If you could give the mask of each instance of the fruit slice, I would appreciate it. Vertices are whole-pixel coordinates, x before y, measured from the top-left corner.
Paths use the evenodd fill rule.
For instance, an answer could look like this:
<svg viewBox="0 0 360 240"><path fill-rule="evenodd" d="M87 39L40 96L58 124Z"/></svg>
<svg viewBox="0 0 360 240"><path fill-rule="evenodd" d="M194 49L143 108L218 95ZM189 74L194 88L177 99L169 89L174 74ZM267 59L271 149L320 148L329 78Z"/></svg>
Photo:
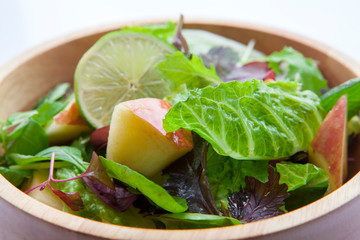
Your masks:
<svg viewBox="0 0 360 240"><path fill-rule="evenodd" d="M164 130L162 121L171 105L168 101L152 98L144 98L121 103L115 107L112 117L109 134L107 149L107 158L114 161L127 166L134 170L139 172L146 176L151 177L159 172L171 163L188 152L193 148L192 134L189 130L182 129L174 132L168 133Z"/></svg>
<svg viewBox="0 0 360 240"><path fill-rule="evenodd" d="M87 51L81 59L76 69L75 74L74 84L76 99L77 103L82 114L85 118L93 127L98 128L109 124L114 106L121 102L132 99L149 97L162 98L169 94L168 84L161 79L155 68L158 62L164 60L166 55L174 52L174 48L162 41L150 35L126 31L118 31L107 34L103 37L92 47Z"/></svg>
<svg viewBox="0 0 360 240"><path fill-rule="evenodd" d="M76 103L74 98L69 103L61 112L56 115L53 119L45 128L46 133L47 133L50 144L59 144L68 142L74 139L84 132L90 131L91 129L87 123L83 120L79 114Z"/></svg>
<svg viewBox="0 0 360 240"><path fill-rule="evenodd" d="M319 167L325 170L329 178L329 183L328 192L330 192L341 186L347 175L347 130L347 96L343 95L328 113L311 143L309 150L309 161Z"/></svg>

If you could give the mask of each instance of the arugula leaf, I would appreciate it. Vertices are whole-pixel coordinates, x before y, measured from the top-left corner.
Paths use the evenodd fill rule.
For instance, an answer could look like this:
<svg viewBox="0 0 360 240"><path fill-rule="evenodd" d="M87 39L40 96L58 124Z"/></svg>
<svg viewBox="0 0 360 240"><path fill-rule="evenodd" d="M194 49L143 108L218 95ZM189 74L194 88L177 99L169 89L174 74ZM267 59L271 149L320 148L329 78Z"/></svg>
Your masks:
<svg viewBox="0 0 360 240"><path fill-rule="evenodd" d="M0 167L0 174L4 176L7 180L17 187L20 187L24 180L31 177L31 172L29 171L22 171L11 169L6 168L4 167Z"/></svg>
<svg viewBox="0 0 360 240"><path fill-rule="evenodd" d="M192 229L205 228L220 227L225 226L238 225L242 223L234 218L229 217L214 215L203 214L195 213L176 213L174 214L165 214L158 217L153 217L153 219L160 221L166 226L166 229Z"/></svg>
<svg viewBox="0 0 360 240"><path fill-rule="evenodd" d="M82 179L75 179L77 180L62 182L58 182L57 185L60 190L66 192L77 192L79 193L84 204L84 209L77 211L72 211L70 208L66 207L62 210L76 215L103 222L127 226L138 227L142 227L153 228L155 227L152 220L141 216L135 208L131 207L127 210L125 212L121 212L112 208L99 198L89 187ZM67 179L74 178L81 173L78 169L74 167L68 168L61 168L56 171L56 178L61 179Z"/></svg>
<svg viewBox="0 0 360 240"><path fill-rule="evenodd" d="M210 186L216 202L218 203L221 199L225 201L230 194L237 191L242 187L244 188L246 186L245 181L246 176L250 176L264 183L268 181L268 161L262 161L244 160L240 161L229 157L220 155L215 152L213 148L209 148L207 158L206 174L209 181Z"/></svg>
<svg viewBox="0 0 360 240"><path fill-rule="evenodd" d="M133 188L138 190L158 206L169 212L177 213L186 211L188 207L185 200L177 197L174 197L168 194L165 189L148 179L146 177L135 171L134 171L126 166L116 163L114 161L106 159L100 156L100 159L103 165L106 169L110 177L115 178Z"/></svg>
<svg viewBox="0 0 360 240"><path fill-rule="evenodd" d="M177 51L172 55L168 55L165 60L159 63L156 67L162 77L169 82L170 87L173 92L179 93L183 84L186 84L187 88L191 89L200 88L213 84L217 84L221 82L220 78L218 76L214 67L213 66L209 69L205 66L200 58L193 54L190 61L182 52Z"/></svg>
<svg viewBox="0 0 360 240"><path fill-rule="evenodd" d="M55 153L55 160L59 160L67 162L72 164L76 166L79 170L84 171L88 168L88 163L84 162L82 158L81 151L76 148L68 146L54 146L45 149L41 151L34 155L27 155L15 153L9 155L9 157L15 164L22 165L27 165L33 163L45 161L50 160L52 153Z"/></svg>
<svg viewBox="0 0 360 240"><path fill-rule="evenodd" d="M309 163L305 164L298 164L284 161L276 164L276 170L280 175L280 184L286 184L288 187L288 191L291 195L285 201L286 209L290 211L308 204L315 201L320 198L323 197L328 187L328 177L324 170L315 166L315 165Z"/></svg>
<svg viewBox="0 0 360 240"><path fill-rule="evenodd" d="M269 218L270 218L281 214L285 212L280 208L284 206L284 200L288 197L287 188L286 184L279 184L279 174L276 174L272 168L269 168L269 181L265 183L259 181L252 177L246 177L246 187L243 191L242 187L239 192L236 192L231 196L228 199L229 204L228 205L229 210L232 217L238 219L242 223L247 223Z"/></svg>
<svg viewBox="0 0 360 240"><path fill-rule="evenodd" d="M171 132L183 128L191 130L197 133L211 144L217 153L237 159L262 160L273 160L288 157L299 151L307 150L312 139L322 122L323 112L318 97L310 91L296 91L296 84L291 82L278 82L266 84L259 80L223 83L216 87L208 87L190 92L189 96L186 101L180 101L173 106L165 116L163 126L166 131Z"/></svg>
<svg viewBox="0 0 360 240"><path fill-rule="evenodd" d="M280 63L286 63L288 67L285 78L291 81L300 81L302 85L302 90L310 90L314 92L318 95L321 95L321 89L325 89L327 86L327 81L326 81L317 67L316 63L310 58L305 58L301 53L290 47L285 47L282 51L273 53L261 59L263 61L269 62L269 67L273 69L277 74L280 74Z"/></svg>
<svg viewBox="0 0 360 240"><path fill-rule="evenodd" d="M342 84L335 87L331 89L327 92L321 97L321 103L324 108L326 111L330 111L341 96L345 94L347 95L348 103L347 107L348 111L348 119L350 119L354 116L359 114L360 108L360 78L355 78L350 80L349 80Z"/></svg>
<svg viewBox="0 0 360 240"><path fill-rule="evenodd" d="M125 31L134 31L136 32L150 34L156 37L169 43L171 43L174 36L176 32L176 24L173 22L169 21L169 22L162 24L154 24L135 26L127 26L122 29Z"/></svg>
<svg viewBox="0 0 360 240"><path fill-rule="evenodd" d="M215 202L210 189L209 183L206 177L205 169L207 154L207 149L206 142L200 138L197 134L193 134L194 149L190 152L176 161L163 171L163 174L168 175L168 178L163 186L170 194L185 199L189 207L188 212L210 214L214 214L218 215L219 213L216 207Z"/></svg>

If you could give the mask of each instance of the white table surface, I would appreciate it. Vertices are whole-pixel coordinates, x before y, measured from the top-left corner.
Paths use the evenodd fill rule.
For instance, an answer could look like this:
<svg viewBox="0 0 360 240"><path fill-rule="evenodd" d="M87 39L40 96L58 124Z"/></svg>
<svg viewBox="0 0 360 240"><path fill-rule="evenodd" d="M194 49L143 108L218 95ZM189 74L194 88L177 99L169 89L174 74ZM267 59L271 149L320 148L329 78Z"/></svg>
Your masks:
<svg viewBox="0 0 360 240"><path fill-rule="evenodd" d="M175 19L182 13L185 17L198 18L209 18L242 21L270 26L300 34L326 44L342 52L360 62L360 19L359 15L360 1L354 0L303 0L299 1L291 0L199 0L182 0L176 1L164 0L44 0L0 0L0 66L14 57L33 47L60 36L84 29L106 24L139 19L158 18L170 18Z"/></svg>

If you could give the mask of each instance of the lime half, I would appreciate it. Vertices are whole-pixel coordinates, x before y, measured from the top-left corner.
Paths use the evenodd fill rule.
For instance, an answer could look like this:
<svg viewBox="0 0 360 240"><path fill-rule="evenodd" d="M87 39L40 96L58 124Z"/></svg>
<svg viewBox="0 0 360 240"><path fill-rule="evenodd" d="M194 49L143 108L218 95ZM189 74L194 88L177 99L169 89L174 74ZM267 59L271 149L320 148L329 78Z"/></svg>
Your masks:
<svg viewBox="0 0 360 240"><path fill-rule="evenodd" d="M155 68L158 63L163 60L167 54L171 54L175 51L171 46L153 36L134 32L117 31L108 34L99 39L84 55L79 62L75 72L74 81L75 94L78 107L80 111L89 124L96 128L109 125L114 107L119 103L128 100L147 97L162 98L170 93L168 83L161 79Z"/></svg>

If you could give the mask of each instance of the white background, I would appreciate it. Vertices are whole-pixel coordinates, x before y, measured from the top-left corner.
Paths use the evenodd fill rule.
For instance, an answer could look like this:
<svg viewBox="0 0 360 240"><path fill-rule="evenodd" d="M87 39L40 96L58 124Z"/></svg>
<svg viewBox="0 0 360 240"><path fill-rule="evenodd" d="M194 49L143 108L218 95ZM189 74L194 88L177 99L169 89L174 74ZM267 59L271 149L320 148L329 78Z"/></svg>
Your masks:
<svg viewBox="0 0 360 240"><path fill-rule="evenodd" d="M265 25L282 29L306 36L324 43L342 52L360 62L360 1L354 0L276 0L249 0L245 1L239 0L180 0L174 1L166 0L53 0L0 0L0 66L14 57L27 50L42 43L60 36L88 28L106 24L139 19L160 18L170 18L175 19L182 13L185 17L198 18L209 18L242 21Z"/></svg>

